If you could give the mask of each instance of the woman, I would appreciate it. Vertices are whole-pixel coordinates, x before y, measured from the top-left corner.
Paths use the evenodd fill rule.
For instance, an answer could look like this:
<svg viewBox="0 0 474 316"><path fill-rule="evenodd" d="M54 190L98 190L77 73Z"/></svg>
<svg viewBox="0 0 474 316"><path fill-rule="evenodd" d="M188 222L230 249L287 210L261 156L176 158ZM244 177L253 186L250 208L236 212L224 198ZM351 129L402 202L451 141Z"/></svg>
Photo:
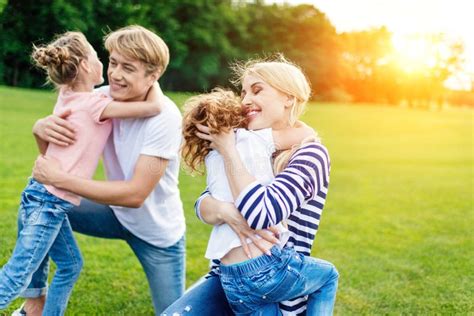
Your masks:
<svg viewBox="0 0 474 316"><path fill-rule="evenodd" d="M206 223L214 225L226 223L244 240L248 237L254 242L248 245L242 241L243 248L232 253L232 261L238 261L246 256L253 258L261 256L272 249L272 242L256 239L254 229L263 229L276 225L283 220L287 221L290 236L285 248L294 248L299 254L303 254L303 265L310 265L316 275L309 297L305 296L280 303L280 310L264 311L265 314L300 314L306 310L311 315L332 313L337 288L338 274L333 265L326 261L310 258L311 247L318 227L328 188L330 163L326 148L316 141L296 145L294 149L282 153L275 159L274 164L277 175L271 183L264 187L245 169L235 149L235 138L233 133L210 134L206 127L200 126L202 138L211 141L211 147L219 151L226 161L226 173L235 201L236 210L233 204L217 201L205 191L195 204L196 212L199 218ZM275 130L283 129L294 125L302 112L310 94L310 89L306 79L300 69L281 58L279 60L267 62L250 62L236 70L242 87L242 104L245 108L249 122L249 129L257 130L270 127ZM227 277L226 272L220 272L219 262L214 262L210 274L191 289L180 299L165 310L164 315L171 315L175 313L185 313L199 315L221 315L232 314L218 279L219 275ZM247 311L246 301L245 298L231 302L233 310ZM276 294L269 291L268 296Z"/></svg>

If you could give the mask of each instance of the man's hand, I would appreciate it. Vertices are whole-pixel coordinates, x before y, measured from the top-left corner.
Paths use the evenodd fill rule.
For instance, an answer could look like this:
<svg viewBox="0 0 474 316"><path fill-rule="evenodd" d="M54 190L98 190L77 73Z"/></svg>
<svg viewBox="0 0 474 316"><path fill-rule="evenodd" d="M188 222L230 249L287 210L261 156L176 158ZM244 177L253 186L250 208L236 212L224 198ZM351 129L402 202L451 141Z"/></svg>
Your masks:
<svg viewBox="0 0 474 316"><path fill-rule="evenodd" d="M66 111L57 115L50 115L44 118L37 121L33 127L33 134L40 138L48 143L53 143L60 146L67 146L73 144L75 140L75 135L76 131L73 124L67 121L66 118L71 114L71 110L66 110Z"/></svg>
<svg viewBox="0 0 474 316"><path fill-rule="evenodd" d="M33 178L39 182L45 184L49 184L54 185L55 182L60 181L65 173L62 171L60 163L57 159L42 155L37 158L35 165L33 169Z"/></svg>

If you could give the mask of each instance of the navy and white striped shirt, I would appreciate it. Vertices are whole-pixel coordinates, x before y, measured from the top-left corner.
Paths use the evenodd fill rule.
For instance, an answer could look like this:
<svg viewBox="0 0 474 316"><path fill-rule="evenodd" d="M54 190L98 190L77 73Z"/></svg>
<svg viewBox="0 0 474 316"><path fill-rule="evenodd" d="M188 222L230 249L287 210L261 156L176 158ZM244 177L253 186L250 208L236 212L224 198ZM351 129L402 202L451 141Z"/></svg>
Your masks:
<svg viewBox="0 0 474 316"><path fill-rule="evenodd" d="M311 142L302 145L291 157L287 166L269 185L264 186L256 182L249 184L239 195L235 202L236 206L253 229L262 229L275 225L283 220L287 221L290 236L286 246L293 247L298 252L310 257L312 245L319 226L321 214L324 206L329 184L330 161L327 149L321 143ZM280 302L280 309L284 315L305 315L307 297L301 297L288 301ZM206 189L196 201L195 208L196 214L201 220L199 208L201 200L211 193ZM208 276L216 275L220 262L212 259L211 270Z"/></svg>

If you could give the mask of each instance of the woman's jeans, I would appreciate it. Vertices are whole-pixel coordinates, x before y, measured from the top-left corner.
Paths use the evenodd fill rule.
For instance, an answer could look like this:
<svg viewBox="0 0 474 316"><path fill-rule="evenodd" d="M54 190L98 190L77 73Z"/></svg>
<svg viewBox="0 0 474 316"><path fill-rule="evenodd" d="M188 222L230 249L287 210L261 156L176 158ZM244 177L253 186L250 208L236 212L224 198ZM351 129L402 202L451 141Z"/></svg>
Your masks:
<svg viewBox="0 0 474 316"><path fill-rule="evenodd" d="M19 227L16 245L11 257L0 271L0 309L4 309L14 299L29 285L33 275L49 255L57 266L56 272L52 281L44 309L44 315L63 315L66 309L69 297L72 291L74 284L78 278L83 264L80 252L76 242L67 216L74 205L56 197L48 192L43 185L31 178L22 194L18 222Z"/></svg>
<svg viewBox="0 0 474 316"><path fill-rule="evenodd" d="M215 275L207 277L203 277L184 293L185 294L167 308L161 315L166 316L182 315L183 316L209 316L213 315L220 316L232 316L234 315L227 301L218 275Z"/></svg>
<svg viewBox="0 0 474 316"><path fill-rule="evenodd" d="M332 315L335 301L338 282L338 273L333 264L326 261L305 256L297 252L292 248L281 248L274 246L271 250L271 256L264 255L238 264L220 266L221 282L229 303L236 315L281 315L278 306L278 302L284 301L308 295L306 315Z"/></svg>
<svg viewBox="0 0 474 316"><path fill-rule="evenodd" d="M140 262L147 277L151 292L151 296L156 314L158 314L182 295L184 291L185 279L185 240L184 236L173 245L163 248L152 245L129 232L118 220L110 206L97 203L83 198L79 206L74 207L68 215L73 231L86 235L103 238L121 239L127 242ZM45 294L47 288L48 262L46 257L44 262L33 276L31 283L21 296L27 298L34 298Z"/></svg>

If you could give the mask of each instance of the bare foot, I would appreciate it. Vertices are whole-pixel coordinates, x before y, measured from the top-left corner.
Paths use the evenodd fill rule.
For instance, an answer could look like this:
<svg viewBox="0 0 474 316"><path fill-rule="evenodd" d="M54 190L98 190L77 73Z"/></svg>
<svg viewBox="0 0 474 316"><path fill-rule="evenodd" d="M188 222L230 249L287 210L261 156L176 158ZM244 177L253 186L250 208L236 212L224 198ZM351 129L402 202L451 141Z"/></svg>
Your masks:
<svg viewBox="0 0 474 316"><path fill-rule="evenodd" d="M41 296L37 298L30 298L26 299L25 304L23 308L27 315L28 316L42 316L42 312L44 307L45 301L45 296Z"/></svg>

